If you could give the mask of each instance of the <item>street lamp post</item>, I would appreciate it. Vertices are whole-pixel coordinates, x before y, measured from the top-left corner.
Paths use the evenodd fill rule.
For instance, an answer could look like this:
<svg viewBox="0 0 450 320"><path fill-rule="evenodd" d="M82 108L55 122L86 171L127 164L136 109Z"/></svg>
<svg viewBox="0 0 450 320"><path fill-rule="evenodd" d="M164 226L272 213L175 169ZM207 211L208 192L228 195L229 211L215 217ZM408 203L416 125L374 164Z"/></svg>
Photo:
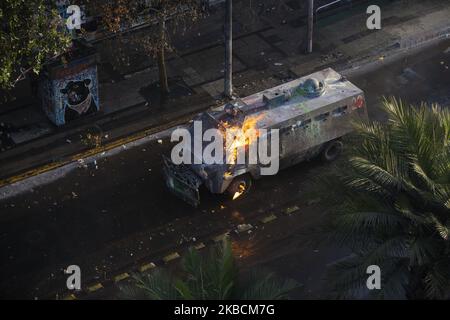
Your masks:
<svg viewBox="0 0 450 320"><path fill-rule="evenodd" d="M308 33L307 48L307 53L312 53L313 49L313 35L314 15L314 0L308 0L308 30L307 35Z"/></svg>
<svg viewBox="0 0 450 320"><path fill-rule="evenodd" d="M224 95L232 99L233 92L232 83L232 59L233 61L232 54L232 0L226 0L225 27L224 25L225 45L225 67Z"/></svg>

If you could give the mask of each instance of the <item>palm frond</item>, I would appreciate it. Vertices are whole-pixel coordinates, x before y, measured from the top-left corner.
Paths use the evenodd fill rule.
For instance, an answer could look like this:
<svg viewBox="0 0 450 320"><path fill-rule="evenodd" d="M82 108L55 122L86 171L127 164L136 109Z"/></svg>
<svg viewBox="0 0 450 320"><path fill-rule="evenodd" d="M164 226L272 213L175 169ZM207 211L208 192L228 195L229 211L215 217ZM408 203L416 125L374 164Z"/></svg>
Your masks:
<svg viewBox="0 0 450 320"><path fill-rule="evenodd" d="M334 262L328 268L325 278L326 288L326 292L328 292L328 297L332 299L348 299L363 298L367 293L367 288L366 284L367 278L367 272L366 274L367 267L364 263L362 258L354 254Z"/></svg>
<svg viewBox="0 0 450 320"><path fill-rule="evenodd" d="M424 280L426 293L427 298L432 299L450 299L450 261L449 257L446 257L437 261L429 268Z"/></svg>
<svg viewBox="0 0 450 320"><path fill-rule="evenodd" d="M291 279L283 279L271 273L264 272L260 270L253 270L250 274L246 274L246 279L245 284L238 287L235 293L235 298L242 300L277 300L286 299L289 297L289 293L296 289L300 288L300 284Z"/></svg>
<svg viewBox="0 0 450 320"><path fill-rule="evenodd" d="M173 279L168 273L161 269L158 269L145 275L135 274L132 275L133 286L125 286L121 287L122 292L127 295L131 299L142 299L144 298L152 300L175 300L180 298L180 296L174 285Z"/></svg>
<svg viewBox="0 0 450 320"><path fill-rule="evenodd" d="M343 167L340 179L343 183L340 189L342 201L332 212L328 230L332 235L329 239L352 250L353 255L332 265L327 278L336 297L376 297L380 298L399 297L413 297L436 298L449 297L450 223L450 111L434 105L411 106L393 98L384 98L384 107L389 119L386 124L363 122L355 124L356 136L348 160L349 167ZM365 267L372 264L379 265L383 271L384 289L368 294L364 282L366 278Z"/></svg>

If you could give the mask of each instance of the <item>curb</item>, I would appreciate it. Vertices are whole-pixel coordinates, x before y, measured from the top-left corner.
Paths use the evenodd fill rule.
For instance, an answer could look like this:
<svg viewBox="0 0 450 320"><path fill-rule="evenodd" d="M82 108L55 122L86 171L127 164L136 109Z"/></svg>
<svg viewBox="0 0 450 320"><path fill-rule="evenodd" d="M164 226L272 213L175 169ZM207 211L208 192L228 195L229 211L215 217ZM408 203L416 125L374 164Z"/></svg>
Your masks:
<svg viewBox="0 0 450 320"><path fill-rule="evenodd" d="M60 168L69 164L74 163L81 159L85 159L89 157L95 156L103 153L140 140L159 132L170 129L185 122L183 119L170 122L163 125L144 130L127 137L121 138L118 139L101 146L69 156L66 160L63 160L44 165L7 178L0 179L0 188L7 186L44 173Z"/></svg>
<svg viewBox="0 0 450 320"><path fill-rule="evenodd" d="M375 57L358 60L349 61L340 72L343 73L350 73L359 69L364 66L368 66L390 59L395 59L400 56L424 49L431 45L450 39L450 26L443 29L429 32L395 41L385 48L394 48L396 49L384 50L380 50Z"/></svg>

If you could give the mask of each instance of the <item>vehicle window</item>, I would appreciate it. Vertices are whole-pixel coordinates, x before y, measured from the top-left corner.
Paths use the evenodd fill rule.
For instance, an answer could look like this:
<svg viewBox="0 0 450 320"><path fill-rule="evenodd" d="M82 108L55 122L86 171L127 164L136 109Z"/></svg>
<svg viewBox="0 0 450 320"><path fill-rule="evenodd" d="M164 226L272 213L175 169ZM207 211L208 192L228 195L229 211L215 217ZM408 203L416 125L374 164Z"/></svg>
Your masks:
<svg viewBox="0 0 450 320"><path fill-rule="evenodd" d="M315 117L314 120L317 121L326 121L330 113L328 111L327 113L321 114Z"/></svg>
<svg viewBox="0 0 450 320"><path fill-rule="evenodd" d="M344 106L340 107L332 111L332 116L334 117L338 117L343 115L346 114L348 108L347 106Z"/></svg>

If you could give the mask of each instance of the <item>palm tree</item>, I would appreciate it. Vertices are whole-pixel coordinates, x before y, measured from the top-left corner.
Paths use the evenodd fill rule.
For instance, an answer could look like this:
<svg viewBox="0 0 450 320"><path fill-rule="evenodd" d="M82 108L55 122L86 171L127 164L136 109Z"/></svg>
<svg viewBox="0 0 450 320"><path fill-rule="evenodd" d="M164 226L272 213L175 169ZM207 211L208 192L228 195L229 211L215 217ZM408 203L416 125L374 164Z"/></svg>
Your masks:
<svg viewBox="0 0 450 320"><path fill-rule="evenodd" d="M389 119L387 123L358 123L355 144L351 151L344 173L340 175L340 186L334 186L341 203L332 214L330 228L332 240L351 249L352 255L332 265L328 274L329 288L335 298L365 297L423 299L450 299L450 112L435 105L429 106L423 104L418 107L409 106L392 98L383 102ZM381 267L382 289L369 291L366 286L367 275L366 268L371 265L377 265Z"/></svg>
<svg viewBox="0 0 450 320"><path fill-rule="evenodd" d="M120 287L124 297L134 299L169 300L217 300L240 299L286 299L290 291L298 287L297 283L292 280L282 280L271 273L266 273L255 271L248 275L240 274L235 262L232 251L230 241L226 239L221 246L213 247L205 258L196 250L191 248L181 262L181 276L177 277L164 270L160 269L145 275L134 274L132 278L133 283L131 285Z"/></svg>

